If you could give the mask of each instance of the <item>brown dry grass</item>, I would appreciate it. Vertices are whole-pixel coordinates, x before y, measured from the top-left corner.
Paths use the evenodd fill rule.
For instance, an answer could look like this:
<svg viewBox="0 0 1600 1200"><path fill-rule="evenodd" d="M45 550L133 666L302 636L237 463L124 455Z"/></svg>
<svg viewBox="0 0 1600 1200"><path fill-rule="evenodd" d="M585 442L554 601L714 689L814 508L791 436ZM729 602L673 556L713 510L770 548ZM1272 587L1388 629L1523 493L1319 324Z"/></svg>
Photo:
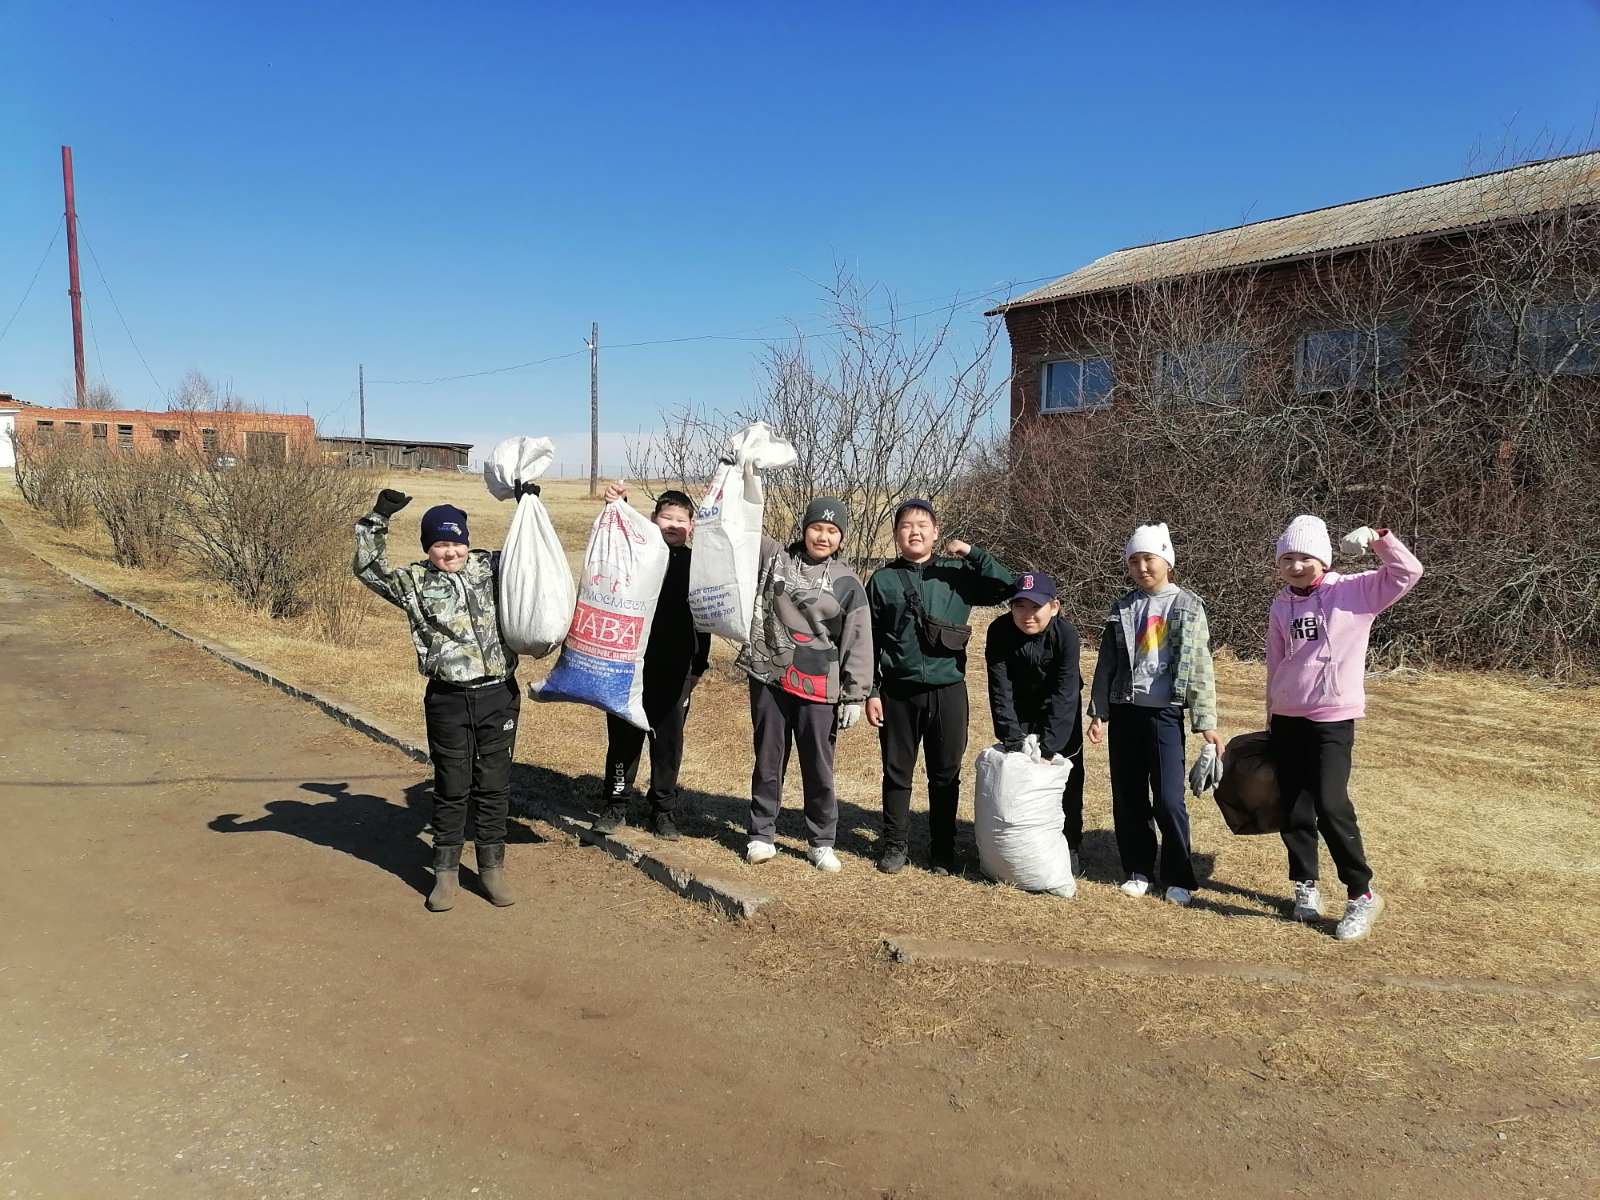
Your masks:
<svg viewBox="0 0 1600 1200"><path fill-rule="evenodd" d="M1567 1093L1591 1090L1600 1041L1596 1007L1567 1001L1447 996L1380 988L1342 999L1314 988L1197 979L1173 986L1096 971L1076 976L1003 968L885 967L878 946L883 933L1037 945L1054 949L1281 964L1328 976L1413 975L1474 976L1531 983L1600 978L1600 766L1593 744L1597 689L1554 689L1485 674L1399 674L1370 681L1370 716L1359 731L1354 786L1371 855L1391 907L1370 942L1352 948L1287 921L1283 852L1278 839L1232 837L1209 800L1192 805L1194 839L1205 882L1189 911L1118 894L1104 749L1088 748L1086 806L1090 876L1073 902L909 870L890 880L871 870L879 804L876 741L865 727L841 736L838 764L844 873L828 878L805 865L798 811L786 808L779 839L788 853L758 869L741 861L750 756L745 687L727 670L732 654L722 645L689 719L685 855L779 896L778 911L758 928L733 931L753 967L798 987L816 969L848 968L870 978L875 1003L860 1016L870 1041L952 1040L979 1047L1005 1037L996 1009L1036 988L1130 1014L1153 1040L1174 1043L1249 1042L1262 1076L1442 1097L1454 1080L1502 1070L1508 1060ZM233 602L218 588L168 573L119 569L97 530L62 531L38 519L0 475L0 516L30 548L278 670L293 681L340 696L420 739L422 686L403 621L372 596L359 652L315 641L309 622L272 621ZM582 706L526 704L518 742L523 784L561 803L593 804L604 750L604 720ZM499 545L512 508L491 500L476 477L421 474L382 480L417 497L395 522L397 559L410 553L421 510L444 500L469 510L477 545ZM1217 670L1224 733L1260 726L1261 668L1223 656ZM597 507L581 483L551 481L544 495L575 566ZM981 646L974 646L972 755L988 742ZM550 661L523 665L523 683L542 677Z"/></svg>

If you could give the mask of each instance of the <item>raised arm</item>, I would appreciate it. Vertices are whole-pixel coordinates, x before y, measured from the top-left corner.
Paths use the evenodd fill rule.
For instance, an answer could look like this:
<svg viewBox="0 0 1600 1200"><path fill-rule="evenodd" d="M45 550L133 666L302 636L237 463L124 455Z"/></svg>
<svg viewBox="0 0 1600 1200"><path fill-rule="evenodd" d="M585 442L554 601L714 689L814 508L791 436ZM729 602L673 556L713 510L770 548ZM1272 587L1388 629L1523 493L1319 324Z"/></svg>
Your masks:
<svg viewBox="0 0 1600 1200"><path fill-rule="evenodd" d="M410 503L410 497L392 489L384 489L377 498L373 511L356 523L356 544L352 566L355 577L371 590L390 603L404 607L404 594L399 584L400 574L389 567L386 556L388 526L390 517Z"/></svg>

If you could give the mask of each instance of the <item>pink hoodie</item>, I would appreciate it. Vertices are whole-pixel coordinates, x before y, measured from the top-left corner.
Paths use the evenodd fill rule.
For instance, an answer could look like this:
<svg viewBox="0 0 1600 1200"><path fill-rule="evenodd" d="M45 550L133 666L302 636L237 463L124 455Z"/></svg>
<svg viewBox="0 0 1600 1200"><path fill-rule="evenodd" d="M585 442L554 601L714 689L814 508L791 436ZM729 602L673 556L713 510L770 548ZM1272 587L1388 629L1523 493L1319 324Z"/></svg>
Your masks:
<svg viewBox="0 0 1600 1200"><path fill-rule="evenodd" d="M1423 575L1423 566L1392 532L1386 531L1370 547L1382 564L1375 570L1347 576L1329 570L1307 596L1301 596L1286 586L1271 604L1267 636L1267 713L1330 722L1365 717L1364 677L1370 628L1376 616L1401 599Z"/></svg>

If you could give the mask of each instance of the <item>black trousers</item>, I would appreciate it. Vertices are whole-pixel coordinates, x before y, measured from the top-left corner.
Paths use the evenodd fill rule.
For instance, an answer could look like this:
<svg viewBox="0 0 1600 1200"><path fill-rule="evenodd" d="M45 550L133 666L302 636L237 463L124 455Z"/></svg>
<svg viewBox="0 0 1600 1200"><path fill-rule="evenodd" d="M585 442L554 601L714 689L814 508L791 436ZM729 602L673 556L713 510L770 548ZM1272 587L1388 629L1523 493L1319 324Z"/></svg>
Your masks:
<svg viewBox="0 0 1600 1200"><path fill-rule="evenodd" d="M752 796L749 829L752 839L774 842L783 786L792 750L798 750L808 843L812 848L833 847L837 835L838 807L834 778L834 763L837 735L837 706L806 700L772 685L766 685L752 679L749 683L755 762L752 774Z"/></svg>
<svg viewBox="0 0 1600 1200"><path fill-rule="evenodd" d="M695 678L685 675L675 686L661 687L647 677L641 700L650 726L649 733L609 713L606 718L608 737L605 773L608 800L624 800L634 786L645 741L648 736L651 774L648 798L653 812L671 814L679 800L677 783L684 752L684 730Z"/></svg>
<svg viewBox="0 0 1600 1200"><path fill-rule="evenodd" d="M1367 863L1354 807L1348 794L1354 739L1354 721L1320 722L1304 718L1273 716L1270 723L1270 746L1284 808L1283 840L1288 852L1290 879L1309 882L1318 879L1318 831L1326 842L1338 874L1351 899L1368 892L1373 874Z"/></svg>
<svg viewBox="0 0 1600 1200"><path fill-rule="evenodd" d="M1113 797L1113 821L1124 873L1154 878L1158 843L1152 820L1160 833L1160 877L1163 884L1193 890L1197 885L1191 858L1190 830L1185 797L1186 780L1183 709L1173 706L1157 708L1113 703L1109 728L1109 758Z"/></svg>
<svg viewBox="0 0 1600 1200"><path fill-rule="evenodd" d="M464 842L470 812L472 840L480 846L505 843L512 757L520 708L520 692L513 676L502 683L467 689L430 680L423 698L430 756L435 770L433 825L435 846L459 846Z"/></svg>
<svg viewBox="0 0 1600 1200"><path fill-rule="evenodd" d="M912 784L919 746L923 753L928 778L931 857L935 864L949 866L955 858L956 819L960 792L960 771L967 744L968 696L964 682L899 694L881 693L884 721L879 733L883 775L882 804L884 823L884 848L906 849L908 843Z"/></svg>

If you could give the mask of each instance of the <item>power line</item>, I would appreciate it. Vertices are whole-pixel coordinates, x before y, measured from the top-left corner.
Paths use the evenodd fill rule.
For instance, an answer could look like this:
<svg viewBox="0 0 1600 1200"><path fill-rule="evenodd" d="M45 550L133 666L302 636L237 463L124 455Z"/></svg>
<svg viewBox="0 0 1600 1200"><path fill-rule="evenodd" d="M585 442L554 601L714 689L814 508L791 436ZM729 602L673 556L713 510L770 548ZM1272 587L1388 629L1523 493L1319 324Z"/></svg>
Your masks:
<svg viewBox="0 0 1600 1200"><path fill-rule="evenodd" d="M79 230L89 251L99 277L104 286L128 338L141 362L161 395L171 401L170 396L155 375L132 333L109 285L96 255L83 230L80 217Z"/></svg>
<svg viewBox="0 0 1600 1200"><path fill-rule="evenodd" d="M755 343L800 340L810 337L823 338L843 334L846 330L826 328L809 332L799 330L791 334L756 337L734 334L712 333L611 344L606 347L607 351L712 341ZM586 348L501 367L424 379L373 379L374 383L396 386L428 386L519 371L575 357L590 352ZM892 321L863 326L869 330L887 329L893 325L953 311L986 301L1002 292L1058 278L1059 272L1027 280L1003 282L970 297L918 313L897 317ZM753 328L771 328L773 323Z"/></svg>
<svg viewBox="0 0 1600 1200"><path fill-rule="evenodd" d="M60 218L47 248L40 260L21 299L0 333L0 342L3 342L6 335L25 304L59 236L65 221L65 214Z"/></svg>

